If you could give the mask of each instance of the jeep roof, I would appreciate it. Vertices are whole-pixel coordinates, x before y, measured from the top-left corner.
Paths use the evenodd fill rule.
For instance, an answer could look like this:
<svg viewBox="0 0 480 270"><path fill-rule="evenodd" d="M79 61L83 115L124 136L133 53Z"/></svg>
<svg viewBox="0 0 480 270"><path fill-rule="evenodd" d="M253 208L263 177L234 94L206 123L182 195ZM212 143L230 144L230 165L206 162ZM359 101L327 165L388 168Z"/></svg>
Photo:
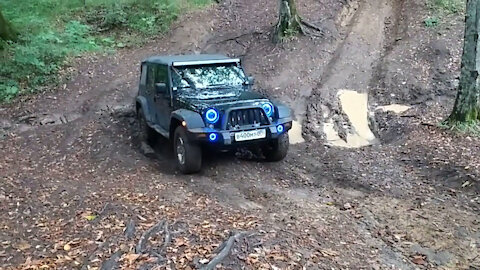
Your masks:
<svg viewBox="0 0 480 270"><path fill-rule="evenodd" d="M241 60L234 58L230 58L226 56L217 54L199 54L197 55L181 55L159 56L153 56L146 59L141 63L150 63L166 65L171 66L198 65L208 64L223 63L236 63Z"/></svg>

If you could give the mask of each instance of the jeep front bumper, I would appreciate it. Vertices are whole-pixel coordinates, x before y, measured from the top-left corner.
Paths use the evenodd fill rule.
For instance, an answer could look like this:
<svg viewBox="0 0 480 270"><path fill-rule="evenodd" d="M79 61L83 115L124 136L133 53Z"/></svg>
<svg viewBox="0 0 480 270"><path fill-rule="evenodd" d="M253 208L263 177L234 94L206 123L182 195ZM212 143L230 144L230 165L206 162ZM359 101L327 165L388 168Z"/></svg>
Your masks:
<svg viewBox="0 0 480 270"><path fill-rule="evenodd" d="M283 118L272 122L270 125L266 125L259 127L254 127L244 128L229 130L222 130L208 127L189 129L187 125L187 129L191 140L196 141L208 143L212 145L226 145L224 146L247 144L270 140L278 138L281 134L286 133L292 128L292 118ZM266 131L266 134L264 138L255 139L238 141L235 138L235 134L238 133L251 131L262 130L262 129ZM211 134L216 134L215 140L211 140L210 137ZM283 128L279 128L280 125Z"/></svg>

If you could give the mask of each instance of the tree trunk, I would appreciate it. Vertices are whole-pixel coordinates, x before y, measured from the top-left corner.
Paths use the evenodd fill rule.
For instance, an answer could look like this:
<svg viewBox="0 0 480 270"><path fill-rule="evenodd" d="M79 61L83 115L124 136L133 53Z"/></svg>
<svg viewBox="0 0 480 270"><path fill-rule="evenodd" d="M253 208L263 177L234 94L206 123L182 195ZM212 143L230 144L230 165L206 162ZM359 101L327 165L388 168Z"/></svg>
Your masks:
<svg viewBox="0 0 480 270"><path fill-rule="evenodd" d="M295 0L280 0L279 19L277 25L275 26L273 38L274 42L280 42L287 38L296 34L301 30L301 19L297 12Z"/></svg>
<svg viewBox="0 0 480 270"><path fill-rule="evenodd" d="M17 33L13 30L11 26L5 18L4 18L0 8L0 39L6 40L10 40L15 41L17 37Z"/></svg>
<svg viewBox="0 0 480 270"><path fill-rule="evenodd" d="M480 45L479 40L480 28L480 3L476 0L468 0L467 4L465 26L465 35L463 53L462 57L461 72L459 87L453 111L447 120L448 124L453 125L460 123L477 123L480 119L480 83L479 79L480 59Z"/></svg>

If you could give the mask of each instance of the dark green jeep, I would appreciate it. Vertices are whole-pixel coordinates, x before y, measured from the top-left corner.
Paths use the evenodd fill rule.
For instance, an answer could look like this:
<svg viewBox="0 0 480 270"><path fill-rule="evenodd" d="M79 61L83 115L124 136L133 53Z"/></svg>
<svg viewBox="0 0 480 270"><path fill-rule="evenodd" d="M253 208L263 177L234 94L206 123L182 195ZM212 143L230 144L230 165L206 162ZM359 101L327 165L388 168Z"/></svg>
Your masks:
<svg viewBox="0 0 480 270"><path fill-rule="evenodd" d="M280 161L286 156L289 146L288 131L292 125L291 113L288 107L273 102L259 94L252 91L253 78L246 76L239 60L220 55L184 55L180 56L157 56L148 58L142 62L138 95L136 99L136 108L143 140L150 142L157 132L173 142L175 156L180 170L184 173L193 173L201 170L202 146L208 145L224 149L253 146L261 149L268 161Z"/></svg>

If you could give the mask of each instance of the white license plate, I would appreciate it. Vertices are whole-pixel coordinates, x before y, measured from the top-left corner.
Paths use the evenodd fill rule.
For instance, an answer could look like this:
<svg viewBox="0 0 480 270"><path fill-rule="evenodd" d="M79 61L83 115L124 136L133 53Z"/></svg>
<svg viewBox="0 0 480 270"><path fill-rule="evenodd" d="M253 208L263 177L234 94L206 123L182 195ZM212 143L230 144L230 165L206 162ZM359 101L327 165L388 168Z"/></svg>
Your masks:
<svg viewBox="0 0 480 270"><path fill-rule="evenodd" d="M239 132L235 133L235 141L239 141L237 142L252 140L266 138L266 129L261 129L257 130L247 131Z"/></svg>

